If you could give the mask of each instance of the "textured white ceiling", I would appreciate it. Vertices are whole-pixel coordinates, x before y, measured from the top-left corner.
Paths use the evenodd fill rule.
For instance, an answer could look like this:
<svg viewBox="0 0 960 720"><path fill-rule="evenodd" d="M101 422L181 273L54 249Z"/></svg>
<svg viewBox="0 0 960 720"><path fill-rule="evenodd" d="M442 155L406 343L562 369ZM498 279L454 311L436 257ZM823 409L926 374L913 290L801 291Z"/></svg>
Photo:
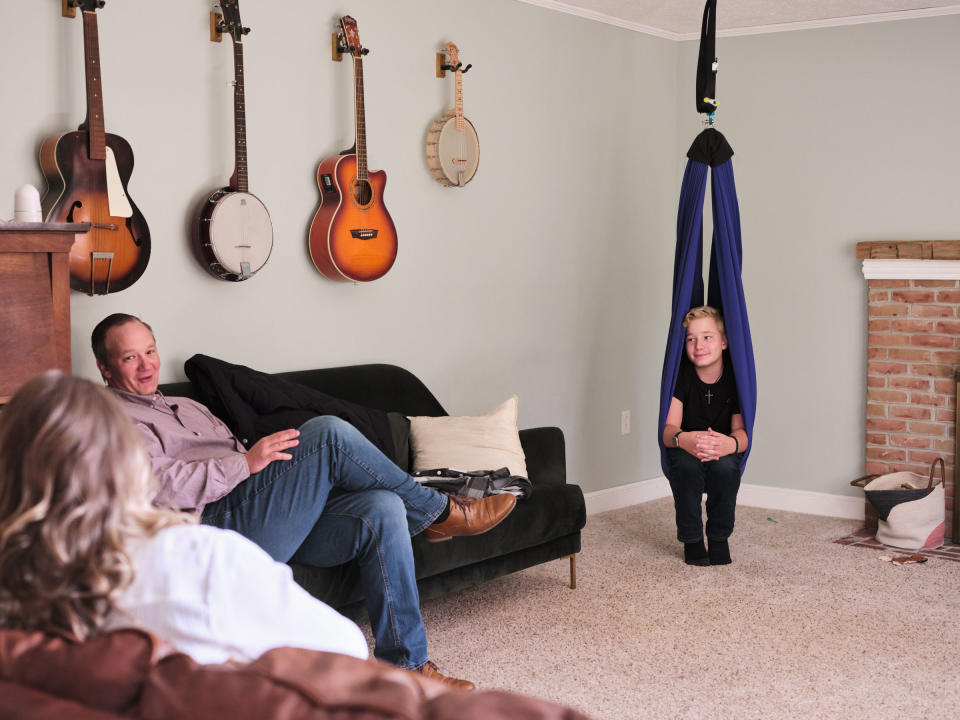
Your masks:
<svg viewBox="0 0 960 720"><path fill-rule="evenodd" d="M717 34L743 34L829 25L960 13L960 4L955 0L717 0ZM688 39L699 35L705 0L519 0L524 2L674 39Z"/></svg>

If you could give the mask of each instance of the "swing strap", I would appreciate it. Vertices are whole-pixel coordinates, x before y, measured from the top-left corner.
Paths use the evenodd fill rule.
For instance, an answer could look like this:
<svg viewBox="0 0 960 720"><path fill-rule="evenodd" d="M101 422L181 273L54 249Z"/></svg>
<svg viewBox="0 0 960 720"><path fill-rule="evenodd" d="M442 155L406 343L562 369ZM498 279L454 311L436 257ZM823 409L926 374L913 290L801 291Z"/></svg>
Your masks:
<svg viewBox="0 0 960 720"><path fill-rule="evenodd" d="M716 19L716 0L707 0L705 5L702 23L696 82L696 102L697 112L711 114L717 109L716 92L716 84L717 62L715 47Z"/></svg>

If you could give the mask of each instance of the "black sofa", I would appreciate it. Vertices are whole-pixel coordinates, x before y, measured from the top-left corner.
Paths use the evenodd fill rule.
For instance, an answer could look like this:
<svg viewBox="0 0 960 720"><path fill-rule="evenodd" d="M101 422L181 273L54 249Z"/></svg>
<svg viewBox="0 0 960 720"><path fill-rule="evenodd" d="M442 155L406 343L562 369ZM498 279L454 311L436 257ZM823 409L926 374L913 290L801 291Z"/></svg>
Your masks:
<svg viewBox="0 0 960 720"><path fill-rule="evenodd" d="M510 516L497 527L482 536L455 538L443 543L428 543L421 535L412 539L421 599L428 599L480 584L488 580L541 563L561 558L570 558L570 587L576 587L575 555L581 550L581 531L586 521L585 501L580 486L566 483L564 435L558 427L519 430L529 476L534 489L530 498L519 501ZM442 416L447 414L434 396L415 375L399 367L383 363L277 373L280 377L364 406L410 415ZM358 619L365 614L357 567L353 562L333 568L293 565L294 577L312 594L347 615ZM169 396L185 396L201 400L190 381L160 385L160 391Z"/></svg>

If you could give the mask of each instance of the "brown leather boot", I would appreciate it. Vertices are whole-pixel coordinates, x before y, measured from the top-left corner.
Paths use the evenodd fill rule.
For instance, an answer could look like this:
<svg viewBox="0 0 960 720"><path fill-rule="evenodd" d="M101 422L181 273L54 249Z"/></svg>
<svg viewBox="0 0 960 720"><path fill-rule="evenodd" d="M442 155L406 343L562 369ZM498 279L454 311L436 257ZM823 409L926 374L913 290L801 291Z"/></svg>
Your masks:
<svg viewBox="0 0 960 720"><path fill-rule="evenodd" d="M475 684L469 681L446 676L439 672L436 665L431 661L427 661L425 664L413 671L420 674L429 679L441 682L452 689L463 691L470 691L475 689Z"/></svg>
<svg viewBox="0 0 960 720"><path fill-rule="evenodd" d="M448 540L453 536L477 535L488 531L501 522L513 509L516 503L516 497L508 492L477 499L470 499L449 495L449 516L442 522L431 525L423 532L429 542L438 542Z"/></svg>

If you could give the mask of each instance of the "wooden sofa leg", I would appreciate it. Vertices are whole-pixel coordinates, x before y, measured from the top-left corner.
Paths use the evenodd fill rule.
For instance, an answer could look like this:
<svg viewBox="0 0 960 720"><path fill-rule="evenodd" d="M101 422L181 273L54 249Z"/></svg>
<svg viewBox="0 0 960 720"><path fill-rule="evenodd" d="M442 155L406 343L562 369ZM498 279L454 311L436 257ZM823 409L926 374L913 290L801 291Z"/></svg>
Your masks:
<svg viewBox="0 0 960 720"><path fill-rule="evenodd" d="M576 555L574 554L569 556L570 566L570 588L575 590L577 586L576 575Z"/></svg>

